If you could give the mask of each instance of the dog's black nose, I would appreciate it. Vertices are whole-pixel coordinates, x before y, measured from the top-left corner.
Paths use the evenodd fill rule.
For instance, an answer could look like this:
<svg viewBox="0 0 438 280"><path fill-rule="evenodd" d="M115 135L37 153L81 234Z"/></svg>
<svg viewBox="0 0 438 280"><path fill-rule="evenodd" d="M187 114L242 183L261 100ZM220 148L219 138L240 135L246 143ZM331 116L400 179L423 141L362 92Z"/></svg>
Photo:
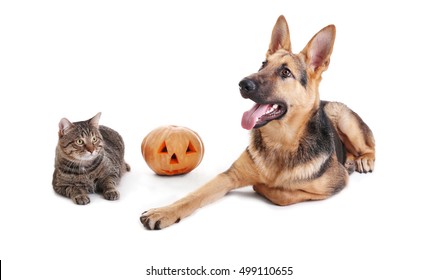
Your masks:
<svg viewBox="0 0 438 280"><path fill-rule="evenodd" d="M257 88L257 86L255 82L253 80L245 78L239 82L239 87L242 97L247 98L248 98L250 94L255 92Z"/></svg>

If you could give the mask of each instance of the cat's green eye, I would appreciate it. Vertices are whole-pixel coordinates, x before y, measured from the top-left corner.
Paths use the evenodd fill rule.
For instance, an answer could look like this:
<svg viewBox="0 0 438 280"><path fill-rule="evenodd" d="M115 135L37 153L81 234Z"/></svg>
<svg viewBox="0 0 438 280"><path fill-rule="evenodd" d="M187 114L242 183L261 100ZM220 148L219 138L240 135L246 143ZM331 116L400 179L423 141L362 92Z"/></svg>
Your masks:
<svg viewBox="0 0 438 280"><path fill-rule="evenodd" d="M95 143L96 143L98 139L96 138L98 137L94 136L92 138L92 142Z"/></svg>
<svg viewBox="0 0 438 280"><path fill-rule="evenodd" d="M77 145L83 145L84 143L85 142L81 139L78 139L75 141Z"/></svg>

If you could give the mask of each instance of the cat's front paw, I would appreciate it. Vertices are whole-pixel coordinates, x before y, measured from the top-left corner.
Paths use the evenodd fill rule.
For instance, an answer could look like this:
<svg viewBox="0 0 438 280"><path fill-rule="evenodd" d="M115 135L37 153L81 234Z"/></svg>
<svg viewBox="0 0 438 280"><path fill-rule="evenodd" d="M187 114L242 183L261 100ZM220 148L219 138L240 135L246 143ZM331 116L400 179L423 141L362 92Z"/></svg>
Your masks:
<svg viewBox="0 0 438 280"><path fill-rule="evenodd" d="M110 190L106 190L103 194L104 198L108 200L118 200L120 196L119 192L117 190L113 189L108 189Z"/></svg>
<svg viewBox="0 0 438 280"><path fill-rule="evenodd" d="M85 194L79 194L72 197L73 202L78 205L85 205L90 203L90 201L89 197Z"/></svg>

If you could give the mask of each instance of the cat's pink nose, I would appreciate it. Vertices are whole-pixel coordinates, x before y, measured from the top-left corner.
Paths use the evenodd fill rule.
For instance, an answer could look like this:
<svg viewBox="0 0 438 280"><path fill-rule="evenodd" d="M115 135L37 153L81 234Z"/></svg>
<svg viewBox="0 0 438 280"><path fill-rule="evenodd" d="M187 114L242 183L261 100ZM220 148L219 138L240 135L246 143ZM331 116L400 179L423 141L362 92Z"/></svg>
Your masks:
<svg viewBox="0 0 438 280"><path fill-rule="evenodd" d="M85 149L92 154L94 154L92 153L96 150L95 149L93 145L87 145L89 144L85 145Z"/></svg>

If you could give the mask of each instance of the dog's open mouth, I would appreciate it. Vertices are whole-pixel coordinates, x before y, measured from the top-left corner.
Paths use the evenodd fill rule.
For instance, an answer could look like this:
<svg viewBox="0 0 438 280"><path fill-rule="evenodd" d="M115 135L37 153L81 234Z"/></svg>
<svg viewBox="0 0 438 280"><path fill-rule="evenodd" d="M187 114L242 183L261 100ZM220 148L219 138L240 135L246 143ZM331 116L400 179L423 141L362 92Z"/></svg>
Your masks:
<svg viewBox="0 0 438 280"><path fill-rule="evenodd" d="M269 122L273 120L281 118L286 112L286 107L281 104L255 104L250 110L244 113L242 119L241 124L244 129L250 130L254 128L258 128L264 126Z"/></svg>

